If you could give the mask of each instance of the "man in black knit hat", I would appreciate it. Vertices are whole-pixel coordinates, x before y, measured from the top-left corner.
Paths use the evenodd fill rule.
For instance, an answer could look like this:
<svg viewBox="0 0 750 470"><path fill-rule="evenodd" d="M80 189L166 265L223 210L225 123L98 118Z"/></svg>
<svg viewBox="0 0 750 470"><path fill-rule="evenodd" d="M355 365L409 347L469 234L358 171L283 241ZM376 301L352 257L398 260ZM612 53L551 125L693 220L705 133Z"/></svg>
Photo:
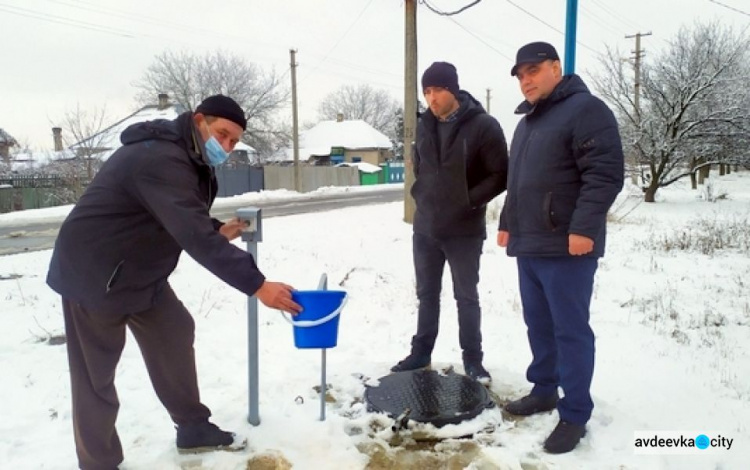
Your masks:
<svg viewBox="0 0 750 470"><path fill-rule="evenodd" d="M487 385L492 378L482 363L481 311L478 296L479 266L483 243L486 237L486 204L506 189L508 156L506 142L500 125L471 94L459 88L457 73L453 64L435 61L422 75L422 89L429 108L421 115L418 123L413 161L415 180L411 193L416 203L413 231L413 257L415 269L417 296L419 301L417 333L412 337L410 354L391 369L395 372L429 367L439 328L441 287L445 262L450 267L458 313L459 337L465 374Z"/></svg>
<svg viewBox="0 0 750 470"><path fill-rule="evenodd" d="M295 313L301 308L291 300L291 286L266 280L250 254L230 243L244 228L237 219L224 224L208 215L218 189L213 167L225 161L246 128L245 113L235 101L221 94L206 98L193 112L185 112L172 121L158 120L131 125L121 135L123 145L106 161L60 228L46 281L62 298L72 390L72 414L78 462L81 469L114 469L123 461L123 451L115 426L119 403L114 383L115 373L129 327L140 348L155 392L177 427L177 449L183 453L217 449L236 450L245 447L245 441L209 422L210 410L200 401L194 353L194 321L167 282L183 250L212 273L245 294L254 295L268 307Z"/></svg>

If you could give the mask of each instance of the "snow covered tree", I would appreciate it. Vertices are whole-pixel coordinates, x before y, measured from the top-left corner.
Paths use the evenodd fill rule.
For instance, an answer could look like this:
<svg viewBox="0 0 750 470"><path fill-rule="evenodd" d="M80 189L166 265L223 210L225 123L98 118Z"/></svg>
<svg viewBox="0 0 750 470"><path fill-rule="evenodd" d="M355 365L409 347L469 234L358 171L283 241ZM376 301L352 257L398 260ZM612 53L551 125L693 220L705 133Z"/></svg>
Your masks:
<svg viewBox="0 0 750 470"><path fill-rule="evenodd" d="M288 135L274 126L276 113L289 101L289 89L282 84L282 77L273 72L266 73L254 64L238 56L222 52L217 52L201 55L185 52L172 52L166 51L156 57L143 76L135 85L140 91L135 99L142 105L150 104L159 93L167 93L171 99L185 108L192 110L206 97L219 93L229 96L239 103L245 112L248 122L248 128L242 140L253 147L261 153L272 153L279 145L278 140L284 141L288 140Z"/></svg>
<svg viewBox="0 0 750 470"><path fill-rule="evenodd" d="M385 91L376 89L369 85L364 84L356 86L345 85L330 93L320 102L318 109L318 117L322 120L335 120L340 113L345 120L363 120L392 140L396 140L396 129L395 122L397 118L397 112L401 107L398 101Z"/></svg>
<svg viewBox="0 0 750 470"><path fill-rule="evenodd" d="M636 107L632 72L624 65L619 52L611 49L601 60L605 72L593 78L599 94L613 106L620 124L624 148L632 171L640 171L645 202L653 202L658 189L669 185L685 177L694 176L702 169L704 177L712 164L747 164L750 160L750 90L747 84L750 78L750 38L718 23L696 24L691 28L683 27L663 51L652 56L650 61L643 64L640 91L640 106Z"/></svg>

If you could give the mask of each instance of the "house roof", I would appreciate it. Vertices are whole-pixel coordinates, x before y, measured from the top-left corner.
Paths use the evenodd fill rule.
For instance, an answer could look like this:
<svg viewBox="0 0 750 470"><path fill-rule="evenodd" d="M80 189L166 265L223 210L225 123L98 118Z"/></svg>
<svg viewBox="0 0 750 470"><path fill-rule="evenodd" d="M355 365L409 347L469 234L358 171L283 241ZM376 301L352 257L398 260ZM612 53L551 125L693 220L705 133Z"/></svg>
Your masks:
<svg viewBox="0 0 750 470"><path fill-rule="evenodd" d="M17 141L8 133L4 130L5 129L0 128L0 144L8 146L17 145Z"/></svg>
<svg viewBox="0 0 750 470"><path fill-rule="evenodd" d="M341 147L352 150L357 149L390 149L392 144L389 138L363 120L347 120L341 121L330 120L321 122L300 134L300 143L299 156L300 160L307 160L312 156L330 155L332 147ZM293 149L288 149L286 153L287 158L292 158Z"/></svg>
<svg viewBox="0 0 750 470"><path fill-rule="evenodd" d="M92 142L95 147L108 150L100 156L102 160L106 160L112 152L122 146L120 138L121 133L129 126L137 123L159 119L173 120L186 110L180 104L173 104L165 108L159 109L158 105L149 105L145 106L129 116L117 122L106 129L82 141L70 146L73 150L84 146L88 142ZM250 153L254 153L255 149L248 145L240 142L235 146L235 150L244 150Z"/></svg>
<svg viewBox="0 0 750 470"><path fill-rule="evenodd" d="M73 150L65 149L61 151L31 151L27 150L19 152L13 156L10 162L10 171L15 172L30 172L35 170L42 166L58 161L74 159L76 156Z"/></svg>
<svg viewBox="0 0 750 470"><path fill-rule="evenodd" d="M375 173L382 171L382 167L366 162L342 162L334 166L338 167L352 167L356 168L361 172L370 174Z"/></svg>
<svg viewBox="0 0 750 470"><path fill-rule="evenodd" d="M159 119L166 119L171 120L175 118L185 110L180 104L174 104L164 108L160 109L158 105L147 105L135 112L98 133L70 146L71 149L76 149L82 147L92 146L103 149L114 150L122 146L120 139L121 133L129 126L136 123Z"/></svg>

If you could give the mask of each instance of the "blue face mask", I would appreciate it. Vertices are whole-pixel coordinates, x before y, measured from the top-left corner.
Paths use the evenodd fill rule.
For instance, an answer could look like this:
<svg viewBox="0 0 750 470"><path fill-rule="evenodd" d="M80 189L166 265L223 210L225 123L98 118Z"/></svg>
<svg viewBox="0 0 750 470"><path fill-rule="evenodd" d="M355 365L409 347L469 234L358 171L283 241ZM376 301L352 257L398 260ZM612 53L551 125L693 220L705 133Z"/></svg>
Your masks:
<svg viewBox="0 0 750 470"><path fill-rule="evenodd" d="M218 141L215 137L211 136L205 143L205 147L208 158L211 166L216 167L224 163L228 159L229 155L222 147Z"/></svg>

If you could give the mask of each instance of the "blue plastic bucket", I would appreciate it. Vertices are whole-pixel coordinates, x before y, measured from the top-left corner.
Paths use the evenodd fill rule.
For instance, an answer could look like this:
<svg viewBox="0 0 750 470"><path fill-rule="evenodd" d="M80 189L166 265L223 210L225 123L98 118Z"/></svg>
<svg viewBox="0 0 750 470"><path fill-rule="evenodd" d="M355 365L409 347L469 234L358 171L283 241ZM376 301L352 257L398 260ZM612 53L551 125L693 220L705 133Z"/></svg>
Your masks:
<svg viewBox="0 0 750 470"><path fill-rule="evenodd" d="M339 317L346 300L346 292L331 290L312 290L308 291L292 291L292 299L302 307L302 311L290 320L293 328L295 346L300 349L317 348L331 348L337 345Z"/></svg>

